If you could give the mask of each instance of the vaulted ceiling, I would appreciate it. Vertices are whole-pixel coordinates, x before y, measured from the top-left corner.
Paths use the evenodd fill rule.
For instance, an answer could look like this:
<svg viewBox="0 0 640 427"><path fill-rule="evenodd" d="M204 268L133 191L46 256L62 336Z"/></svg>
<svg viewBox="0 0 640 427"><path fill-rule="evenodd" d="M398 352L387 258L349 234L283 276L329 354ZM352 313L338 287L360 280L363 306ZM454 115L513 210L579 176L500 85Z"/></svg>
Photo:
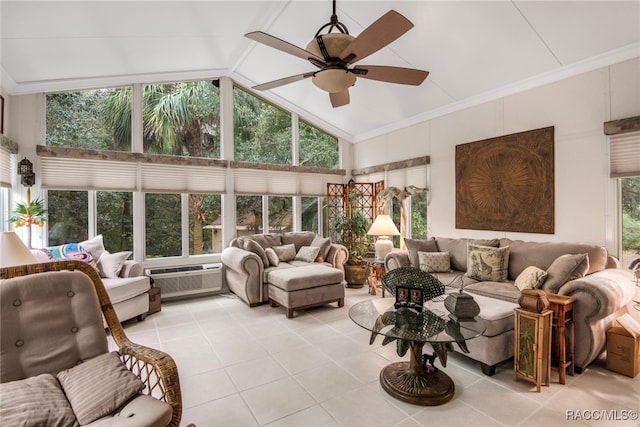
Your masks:
<svg viewBox="0 0 640 427"><path fill-rule="evenodd" d="M407 1L337 0L337 15L354 37L392 8L411 20L415 27L390 45L362 61L365 65L388 65L429 70L429 77L419 88L361 79L351 89L351 104L333 109L327 94L305 80L258 94L300 115L305 119L353 142L479 102L635 57L640 57L640 1ZM244 38L244 33L260 30L304 48L321 26L328 22L332 11L331 0L247 1L4 1L0 2L1 26L0 62L3 88L9 94L45 92L144 82L155 82L228 76L245 87L316 69L308 62Z"/></svg>

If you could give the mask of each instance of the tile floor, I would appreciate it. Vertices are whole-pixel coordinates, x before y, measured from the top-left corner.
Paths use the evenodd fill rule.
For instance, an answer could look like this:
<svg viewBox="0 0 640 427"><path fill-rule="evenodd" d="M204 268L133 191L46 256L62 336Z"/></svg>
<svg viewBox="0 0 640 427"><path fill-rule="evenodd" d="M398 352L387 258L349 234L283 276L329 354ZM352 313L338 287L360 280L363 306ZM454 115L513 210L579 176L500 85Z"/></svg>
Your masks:
<svg viewBox="0 0 640 427"><path fill-rule="evenodd" d="M582 374L569 377L565 386L557 384L557 371L553 371L551 385L538 394L531 383L513 380L513 365L510 361L500 365L494 377L483 376L477 363L456 353L450 354L445 372L455 381L455 397L446 404L435 407L424 407L407 404L390 397L379 385L378 376L382 366L400 359L395 353L395 345L382 346L380 337L372 346L368 345L369 333L348 319L348 307L366 298L381 298L368 295L366 289L347 289L345 307L339 309L333 304L296 313L296 318L287 319L283 308L270 308L267 304L251 309L232 294L227 294L163 303L161 312L148 316L144 322L125 322L126 334L135 342L164 350L173 356L179 368L184 406L182 425L193 423L200 427L243 427L258 426L281 427L331 426L402 427L437 426L535 426L584 425L639 426L640 396L640 375L633 379L606 370L603 357L596 361ZM568 419L571 410L579 420Z"/></svg>

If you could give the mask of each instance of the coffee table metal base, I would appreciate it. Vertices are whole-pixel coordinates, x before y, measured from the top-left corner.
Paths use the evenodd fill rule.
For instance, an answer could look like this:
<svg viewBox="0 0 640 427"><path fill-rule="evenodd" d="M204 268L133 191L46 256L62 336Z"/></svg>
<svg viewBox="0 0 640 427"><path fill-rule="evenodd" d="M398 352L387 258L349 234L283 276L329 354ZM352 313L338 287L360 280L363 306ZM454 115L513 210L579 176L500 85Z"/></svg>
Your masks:
<svg viewBox="0 0 640 427"><path fill-rule="evenodd" d="M396 362L384 367L380 374L380 382L384 390L392 396L409 403L426 406L434 406L443 404L451 400L454 395L455 387L451 378L433 365L428 366L422 355L424 343L420 342L410 342L409 352L411 361L405 362Z"/></svg>

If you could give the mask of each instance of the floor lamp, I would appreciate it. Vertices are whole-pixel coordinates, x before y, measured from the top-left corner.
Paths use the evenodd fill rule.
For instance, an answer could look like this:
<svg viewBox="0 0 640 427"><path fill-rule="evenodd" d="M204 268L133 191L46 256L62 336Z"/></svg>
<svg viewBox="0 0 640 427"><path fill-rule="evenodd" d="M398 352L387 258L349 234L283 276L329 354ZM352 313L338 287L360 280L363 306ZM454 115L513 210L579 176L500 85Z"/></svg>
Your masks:
<svg viewBox="0 0 640 427"><path fill-rule="evenodd" d="M392 251L393 247L393 243L389 237L400 235L400 233L388 214L381 214L376 217L367 234L373 236L379 236L375 244L375 256L376 262L383 262L386 255Z"/></svg>

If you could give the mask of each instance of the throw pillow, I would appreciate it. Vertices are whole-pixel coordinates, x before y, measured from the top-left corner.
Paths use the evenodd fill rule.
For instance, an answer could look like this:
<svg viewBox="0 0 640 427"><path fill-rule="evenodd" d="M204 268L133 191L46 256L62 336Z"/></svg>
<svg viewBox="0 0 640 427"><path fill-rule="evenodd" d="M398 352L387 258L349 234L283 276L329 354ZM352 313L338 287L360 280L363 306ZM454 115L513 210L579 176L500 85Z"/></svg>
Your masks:
<svg viewBox="0 0 640 427"><path fill-rule="evenodd" d="M431 273L436 272L451 272L450 260L450 256L449 252L426 252L418 251L419 265L421 270Z"/></svg>
<svg viewBox="0 0 640 427"><path fill-rule="evenodd" d="M31 249L30 251L38 263L47 263L51 261L45 251L40 249Z"/></svg>
<svg viewBox="0 0 640 427"><path fill-rule="evenodd" d="M418 251L427 252L437 252L438 248L435 240L431 239L427 240L413 239L405 239L405 244L407 248L409 259L412 267L420 268L420 264L418 256Z"/></svg>
<svg viewBox="0 0 640 427"><path fill-rule="evenodd" d="M270 265L277 267L279 263L279 259L273 248L267 248L266 247L265 252L269 261Z"/></svg>
<svg viewBox="0 0 640 427"><path fill-rule="evenodd" d="M295 256L294 260L302 261L310 263L314 262L318 256L320 249L319 247L303 246L299 250Z"/></svg>
<svg viewBox="0 0 640 427"><path fill-rule="evenodd" d="M255 241L247 238L244 242L244 249L248 251L252 252L258 255L261 259L265 267L269 267L269 260L267 256L263 247Z"/></svg>
<svg viewBox="0 0 640 427"><path fill-rule="evenodd" d="M59 383L53 375L46 373L17 381L13 381L0 384L0 418L2 425L11 426L71 426L77 423L73 411L60 387Z"/></svg>
<svg viewBox="0 0 640 427"><path fill-rule="evenodd" d="M80 246L92 255L94 259L99 260L105 250L103 242L103 235L98 235L93 238L79 243Z"/></svg>
<svg viewBox="0 0 640 427"><path fill-rule="evenodd" d="M507 280L509 255L509 247L507 246L498 248L473 244L468 244L467 251L467 276L477 280L483 281L502 282Z"/></svg>
<svg viewBox="0 0 640 427"><path fill-rule="evenodd" d="M285 245L272 247L281 262L287 262L295 259L296 253L295 245L292 243Z"/></svg>
<svg viewBox="0 0 640 427"><path fill-rule="evenodd" d="M584 276L589 269L589 262L587 254L578 254L574 255L568 254L559 256L547 269L547 278L542 287L543 290L549 293L557 293L562 286L568 281L577 279Z"/></svg>
<svg viewBox="0 0 640 427"><path fill-rule="evenodd" d="M50 247L42 249L47 255L51 261L66 261L75 260L84 262L97 269L97 263L95 258L90 253L77 243L70 243L62 245Z"/></svg>
<svg viewBox="0 0 640 427"><path fill-rule="evenodd" d="M315 247L319 247L320 249L317 257L315 261L318 262L324 262L331 248L331 240L329 237L323 238L317 234L314 239L309 246Z"/></svg>
<svg viewBox="0 0 640 427"><path fill-rule="evenodd" d="M119 252L112 254L105 250L99 260L97 264L101 277L106 278L118 278L126 260L132 255L132 252L128 251Z"/></svg>
<svg viewBox="0 0 640 427"><path fill-rule="evenodd" d="M99 418L111 413L143 389L144 385L137 376L128 370L115 352L103 354L88 360L70 369L59 372L57 377L78 421L82 425L88 424Z"/></svg>
<svg viewBox="0 0 640 427"><path fill-rule="evenodd" d="M547 272L537 267L533 266L529 266L524 269L516 278L514 283L516 287L520 290L531 289L536 289L541 287L545 280L547 276Z"/></svg>

